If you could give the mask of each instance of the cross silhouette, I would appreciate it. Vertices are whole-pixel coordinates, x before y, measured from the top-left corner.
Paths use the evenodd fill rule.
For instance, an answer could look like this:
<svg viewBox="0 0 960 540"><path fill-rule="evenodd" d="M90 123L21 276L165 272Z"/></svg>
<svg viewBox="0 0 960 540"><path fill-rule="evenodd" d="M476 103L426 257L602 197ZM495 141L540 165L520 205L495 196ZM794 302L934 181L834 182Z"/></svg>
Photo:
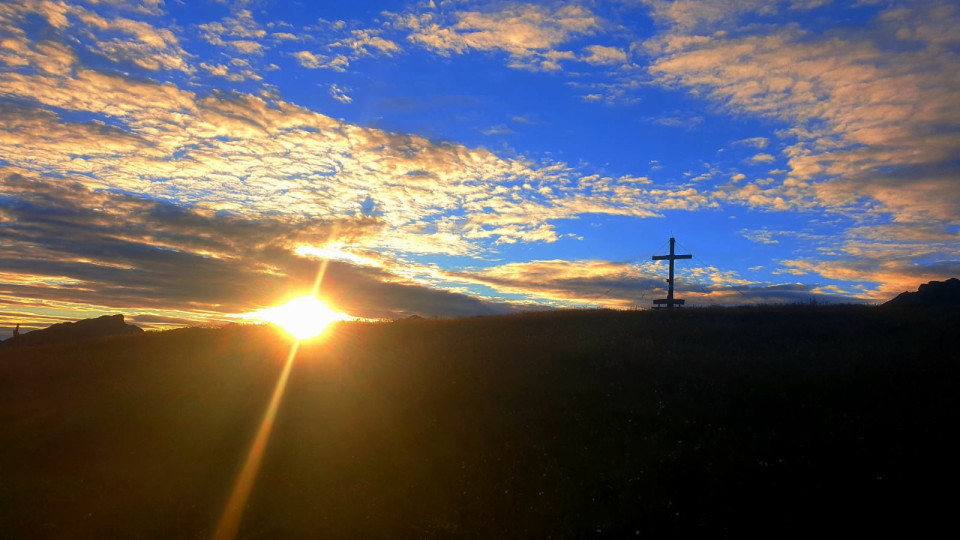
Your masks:
<svg viewBox="0 0 960 540"><path fill-rule="evenodd" d="M668 294L666 299L655 299L653 303L656 309L665 305L669 309L675 306L679 306L684 304L684 300L680 299L674 299L674 268L675 260L680 259L692 259L692 254L679 255L675 254L675 238L671 237L669 241L669 255L657 255L652 257L652 260L669 260Z"/></svg>

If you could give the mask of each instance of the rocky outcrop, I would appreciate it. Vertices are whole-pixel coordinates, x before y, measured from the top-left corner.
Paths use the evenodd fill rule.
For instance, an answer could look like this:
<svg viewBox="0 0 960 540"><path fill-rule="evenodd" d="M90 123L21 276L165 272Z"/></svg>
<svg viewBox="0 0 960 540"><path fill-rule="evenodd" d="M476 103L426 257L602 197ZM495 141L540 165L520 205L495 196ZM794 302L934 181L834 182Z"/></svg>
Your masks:
<svg viewBox="0 0 960 540"><path fill-rule="evenodd" d="M919 286L918 292L904 292L883 305L888 306L960 306L960 279L951 278L945 281L933 281Z"/></svg>
<svg viewBox="0 0 960 540"><path fill-rule="evenodd" d="M22 346L45 345L73 343L110 336L136 334L144 332L141 328L124 322L124 315L118 314L73 322L55 324L45 329L22 333L2 342L6 346Z"/></svg>

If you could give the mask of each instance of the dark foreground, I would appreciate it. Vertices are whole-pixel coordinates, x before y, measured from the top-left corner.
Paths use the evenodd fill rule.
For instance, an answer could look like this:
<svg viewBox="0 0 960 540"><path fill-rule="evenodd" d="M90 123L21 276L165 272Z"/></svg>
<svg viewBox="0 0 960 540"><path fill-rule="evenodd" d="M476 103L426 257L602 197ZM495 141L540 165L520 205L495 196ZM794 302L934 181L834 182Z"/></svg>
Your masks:
<svg viewBox="0 0 960 540"><path fill-rule="evenodd" d="M302 346L240 531L239 538L629 537L862 536L872 533L923 535L940 527L955 531L958 471L955 433L960 427L956 309L923 310L806 307L664 312L575 312L455 320L339 325L325 341ZM193 329L102 340L81 345L0 351L0 535L6 538L210 538L285 359L290 344L268 328Z"/></svg>

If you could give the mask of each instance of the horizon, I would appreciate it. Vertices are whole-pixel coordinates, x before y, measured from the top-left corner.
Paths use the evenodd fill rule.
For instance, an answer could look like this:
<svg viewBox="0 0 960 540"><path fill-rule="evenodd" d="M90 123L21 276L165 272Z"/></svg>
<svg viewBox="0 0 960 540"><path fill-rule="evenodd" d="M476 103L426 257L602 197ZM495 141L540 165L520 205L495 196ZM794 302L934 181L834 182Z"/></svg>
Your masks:
<svg viewBox="0 0 960 540"><path fill-rule="evenodd" d="M666 295L667 264L650 258L666 254L668 238L677 237L677 252L694 256L677 264L677 296L692 306L786 303L881 303L925 283L960 276L960 107L960 8L948 1L710 1L520 2L456 0L317 5L272 0L179 2L31 0L0 5L0 186L0 338L54 324L119 313L145 331L233 322L314 290L337 311L360 318L455 317L558 308L645 308Z"/></svg>
<svg viewBox="0 0 960 540"><path fill-rule="evenodd" d="M378 324L388 324L412 320L435 321L445 321L483 317L518 317L522 319L528 316L546 315L562 312L590 313L611 312L633 313L640 312L654 312L668 310L663 307L637 307L631 308L564 307L538 310L529 310L504 313L448 317L444 316L428 316L410 315L400 318L365 319L361 318L343 318L324 323L324 328L345 323ZM21 335L39 330L46 330L54 326L121 316L125 325L135 327L146 332L163 332L184 329L219 330L239 327L256 328L270 327L287 336L293 342L325 341L326 330L301 337L291 333L283 322L251 317L244 318L234 321L161 328L144 329L127 321L126 315L119 313L109 313L85 319L62 321L47 327L20 330ZM902 297L920 293L907 291L884 304L871 304L860 302L830 302L818 303L814 301L771 304L759 304L755 303L702 305L675 308L676 311L695 311L742 312L751 308L766 311L786 312L791 310L799 312L810 309L848 309L869 310L883 307ZM0 342L12 337L12 330L0 329ZM298 324L306 323L310 318L302 318ZM942 307L931 303L928 307ZM94 336L94 340L105 336ZM959 279L952 277L949 281ZM107 334L115 336L124 334Z"/></svg>

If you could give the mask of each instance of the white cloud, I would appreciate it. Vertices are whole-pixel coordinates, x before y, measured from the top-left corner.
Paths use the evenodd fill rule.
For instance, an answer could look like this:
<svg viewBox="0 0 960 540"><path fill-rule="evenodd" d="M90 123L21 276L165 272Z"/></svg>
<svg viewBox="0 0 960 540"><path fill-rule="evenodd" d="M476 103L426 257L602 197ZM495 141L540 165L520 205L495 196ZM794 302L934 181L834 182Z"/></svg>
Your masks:
<svg viewBox="0 0 960 540"><path fill-rule="evenodd" d="M342 103L348 104L352 103L353 99L346 93L350 89L342 88L335 84L331 84L329 88L330 95L336 100Z"/></svg>
<svg viewBox="0 0 960 540"><path fill-rule="evenodd" d="M754 137L750 138L734 141L733 146L747 146L759 149L763 149L767 147L769 143L769 139L766 137Z"/></svg>

